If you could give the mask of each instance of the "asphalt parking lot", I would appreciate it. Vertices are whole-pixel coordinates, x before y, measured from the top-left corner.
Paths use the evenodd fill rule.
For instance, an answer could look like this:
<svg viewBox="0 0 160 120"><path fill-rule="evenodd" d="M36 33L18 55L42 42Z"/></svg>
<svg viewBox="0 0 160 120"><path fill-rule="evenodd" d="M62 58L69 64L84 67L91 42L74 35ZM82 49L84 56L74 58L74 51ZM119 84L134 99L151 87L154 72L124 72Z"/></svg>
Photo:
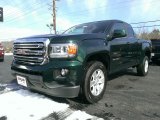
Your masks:
<svg viewBox="0 0 160 120"><path fill-rule="evenodd" d="M150 66L149 74L145 77L141 77L136 75L135 69L129 69L113 75L109 76L109 79L105 94L102 100L95 104L85 104L83 103L83 99L79 98L80 99L68 99L58 98L47 96L48 97L52 99L53 101L65 103L69 104L70 108L87 112L87 113L98 117L103 118L106 120L160 120L160 65L160 61L156 62L158 63L151 63ZM10 65L12 60L12 56L5 56L5 58L4 62L0 62L0 83L8 83L13 82L15 81L13 77L11 76L10 72Z"/></svg>

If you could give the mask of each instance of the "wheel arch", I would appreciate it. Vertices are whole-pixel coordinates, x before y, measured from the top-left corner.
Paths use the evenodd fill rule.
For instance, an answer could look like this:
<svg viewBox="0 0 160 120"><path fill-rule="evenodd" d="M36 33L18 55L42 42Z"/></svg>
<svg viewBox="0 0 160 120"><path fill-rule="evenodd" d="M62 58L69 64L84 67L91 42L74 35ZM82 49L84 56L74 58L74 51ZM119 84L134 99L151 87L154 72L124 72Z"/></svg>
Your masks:
<svg viewBox="0 0 160 120"><path fill-rule="evenodd" d="M150 61L151 57L151 51L148 49L146 49L145 52L145 57L146 55L149 59Z"/></svg>
<svg viewBox="0 0 160 120"><path fill-rule="evenodd" d="M143 42L142 47L142 51L144 52L144 56L147 56L149 59L150 61L151 57L151 50L152 52L151 48L151 44L148 42Z"/></svg>
<svg viewBox="0 0 160 120"><path fill-rule="evenodd" d="M100 51L98 52L89 54L86 58L84 62L84 66L85 65L89 62L94 61L98 61L103 63L107 70L108 72L110 69L110 64L109 66L110 62L110 57L108 51Z"/></svg>

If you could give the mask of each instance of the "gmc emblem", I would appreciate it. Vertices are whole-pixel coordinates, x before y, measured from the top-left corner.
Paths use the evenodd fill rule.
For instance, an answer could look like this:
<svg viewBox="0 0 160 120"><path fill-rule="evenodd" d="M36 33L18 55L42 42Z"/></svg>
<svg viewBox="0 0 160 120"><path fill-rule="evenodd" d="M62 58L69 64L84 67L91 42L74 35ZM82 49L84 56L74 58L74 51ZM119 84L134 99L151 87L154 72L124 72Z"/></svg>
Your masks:
<svg viewBox="0 0 160 120"><path fill-rule="evenodd" d="M16 54L24 54L22 55L28 54L25 52L29 50L27 49L17 49Z"/></svg>

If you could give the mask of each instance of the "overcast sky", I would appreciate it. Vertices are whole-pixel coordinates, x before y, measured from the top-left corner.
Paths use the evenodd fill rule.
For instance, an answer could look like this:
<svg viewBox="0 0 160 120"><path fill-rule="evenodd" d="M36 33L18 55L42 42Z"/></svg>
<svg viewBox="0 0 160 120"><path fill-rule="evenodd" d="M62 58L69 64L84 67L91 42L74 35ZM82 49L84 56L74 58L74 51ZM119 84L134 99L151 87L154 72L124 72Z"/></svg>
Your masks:
<svg viewBox="0 0 160 120"><path fill-rule="evenodd" d="M159 20L160 18L160 14L159 10L160 6L160 0L61 0L57 2L56 1L57 7L57 30L59 31L63 31L76 24L93 21L106 20L113 19L117 19L125 21L129 23L146 21L155 20ZM50 33L50 32L49 28L45 26L53 21L51 15L52 11L50 5L52 5L52 0L25 0L27 1L21 0L0 0L0 7L3 7L4 11L4 22L0 22L0 41L9 40L13 40L16 38L32 35L39 34L46 34ZM156 24L160 24L160 23L153 23Z"/></svg>

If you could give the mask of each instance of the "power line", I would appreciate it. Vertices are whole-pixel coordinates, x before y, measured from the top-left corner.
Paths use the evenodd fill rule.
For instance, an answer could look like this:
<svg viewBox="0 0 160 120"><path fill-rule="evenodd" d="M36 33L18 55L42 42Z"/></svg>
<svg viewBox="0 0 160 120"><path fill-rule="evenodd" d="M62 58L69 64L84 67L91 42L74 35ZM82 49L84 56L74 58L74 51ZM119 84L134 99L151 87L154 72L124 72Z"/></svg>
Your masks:
<svg viewBox="0 0 160 120"><path fill-rule="evenodd" d="M150 26L145 26L133 27L134 28L145 28L148 27L146 28L151 27L155 27L160 26L160 25L152 25Z"/></svg>
<svg viewBox="0 0 160 120"><path fill-rule="evenodd" d="M126 0L126 1L117 2L117 3L110 4L110 6L106 5L93 8L91 10L103 8L107 8L111 6L111 7L117 5L121 4L125 5L122 3L128 3L129 2L130 4L131 1L130 0ZM69 12L69 14L68 13L66 14L62 14L63 15L70 15L75 13L77 12ZM82 13L83 12L90 11L88 9L79 11L78 12ZM149 2L157 1L158 0L153 0ZM133 1L139 1L137 0L132 0L133 3ZM135 7L137 7L136 5ZM61 15L61 14L60 14L60 15Z"/></svg>
<svg viewBox="0 0 160 120"><path fill-rule="evenodd" d="M84 10L83 12L82 11L81 12L79 11L78 12L80 12L79 14L72 16L72 18L76 18L77 16L82 16L82 15L85 15L85 12L86 12L86 14L89 14L87 13L88 10ZM100 9L108 6L97 7L92 9L93 10L93 9ZM152 2L152 5L154 3L160 2L156 0L156 2L155 2L155 0L152 0L150 3ZM116 7L117 8L117 6L118 4L114 4L112 5L112 8L115 8ZM119 3L126 3L127 1L119 2ZM84 19L81 18L81 20L85 21L86 20L86 17ZM71 14L63 14L63 15L71 15ZM79 21L78 19L73 21ZM114 10L118 10L118 9L114 9ZM126 8L128 5L125 6ZM121 7L124 7L124 6L121 6ZM137 7L137 6L134 6L134 7ZM129 3L130 1L128 1ZM139 6L140 4L138 4ZM118 7L119 9L120 7ZM124 5L124 4L121 4ZM101 13L98 13L101 14ZM154 1L154 2L153 1ZM158 4L157 4L158 5ZM113 12L113 11L112 11Z"/></svg>
<svg viewBox="0 0 160 120"><path fill-rule="evenodd" d="M154 20L152 21L147 21L143 22L131 23L129 24L139 24L146 23L159 22L160 20Z"/></svg>
<svg viewBox="0 0 160 120"><path fill-rule="evenodd" d="M34 11L32 10L32 12L29 12L23 15L18 17L22 17L31 14L36 11L37 9L34 9ZM17 16L16 18L12 19L10 21L6 21L6 22L11 22L11 23L14 22L16 20L16 18L18 18ZM126 3L126 2L130 2L130 0L129 1L127 0L127 1L119 2L116 5L120 4L120 3ZM99 8L102 8L107 6L97 7L97 8L93 8L93 9L99 9ZM83 10L83 11L88 11L88 10ZM81 13L82 15L84 15L84 13ZM80 15L79 13L78 15ZM82 12L82 11L79 11ZM76 16L73 16L76 17ZM41 8L41 6L40 7ZM39 9L39 8L38 8Z"/></svg>
<svg viewBox="0 0 160 120"><path fill-rule="evenodd" d="M13 12L11 13L6 15L6 17L8 17L19 13L21 12ZM21 10L28 12L28 11L32 11L32 9L30 9L27 7L25 8L24 8ZM43 3L32 3L32 7L33 6L41 5ZM16 4L16 5L10 7L14 7L17 8L17 6L20 6ZM33 10L34 10L34 9L33 8Z"/></svg>
<svg viewBox="0 0 160 120"><path fill-rule="evenodd" d="M160 20L157 20L153 21L148 21L144 22L132 23L130 24L138 24L151 22L155 22L160 21ZM124 3L128 1L122 1L124 2L118 2L120 3ZM7 21L7 22L11 23L9 22L15 22L13 21ZM28 12L28 14L31 14L32 12ZM33 12L34 12L37 10L35 9ZM29 25L33 25L34 24L29 24ZM28 25L27 23L26 26L28 26ZM98 9L97 7L96 9Z"/></svg>
<svg viewBox="0 0 160 120"><path fill-rule="evenodd" d="M145 26L133 27L134 28L147 28L156 27L160 27L160 25L153 25L149 26ZM13 39L11 40L16 39L18 38L4 38L1 40L10 40ZM63 31L62 29L61 31Z"/></svg>
<svg viewBox="0 0 160 120"><path fill-rule="evenodd" d="M7 23L11 23L16 21L17 19L17 18L29 15L33 13L37 10L43 7L41 6L38 7L34 9L31 10L33 11L28 11L24 13L24 14L17 17L11 19L5 22ZM44 6L48 5L46 4L42 5ZM15 12L14 14L16 14Z"/></svg>
<svg viewBox="0 0 160 120"><path fill-rule="evenodd" d="M25 13L25 15L19 16L20 17L22 17L26 15L29 14L34 13L29 11ZM116 3L118 4L123 3L130 2L130 0L128 1L129 0L125 1ZM11 19L8 21L5 22L9 22L13 20L17 20L15 19L18 18L18 17L14 17L16 18ZM103 7L98 7L92 9L97 9L102 8L107 6L101 6ZM87 11L89 10L82 10L84 11L80 11L80 12ZM37 10L37 8L32 10L32 11L35 10L33 11ZM42 7L41 5L40 8ZM17 13L12 13L15 14ZM38 7L38 9L39 9L39 8ZM82 14L83 16L83 13Z"/></svg>
<svg viewBox="0 0 160 120"><path fill-rule="evenodd" d="M18 18L18 17L22 17L28 14L30 14L33 13L35 10L37 10L37 8L36 9L32 9L32 12L28 11L25 13L25 15L19 16L9 20L9 21L6 21L6 22L10 22L16 20L16 18ZM19 12L15 12L15 13L10 14L8 16L10 16L13 15ZM127 1L119 2L119 3L123 3ZM93 9L98 9L98 7L97 8L93 8ZM40 9L42 6L40 6ZM106 6L103 6L103 7L106 7ZM86 11L86 10L83 10L83 11ZM129 2L128 0L127 2ZM82 11L80 11L81 13ZM57 1L57 0L56 0ZM41 3L40 3L41 4ZM36 5L36 4L35 4ZM38 5L38 4L37 4ZM39 9L39 8L38 8ZM34 11L33 10L34 10Z"/></svg>
<svg viewBox="0 0 160 120"><path fill-rule="evenodd" d="M122 3L132 2L129 0L118 2L110 5L117 5ZM92 8L93 11L94 9L106 8L106 7L109 7L108 5L100 6L100 7L95 7L95 8ZM83 13L82 12L90 11L88 9L85 9L77 12ZM76 13L76 12L69 12L69 14L67 13L66 14L62 14L62 15L70 15ZM132 1L135 1L135 0L132 0ZM61 15L61 14L60 15Z"/></svg>

